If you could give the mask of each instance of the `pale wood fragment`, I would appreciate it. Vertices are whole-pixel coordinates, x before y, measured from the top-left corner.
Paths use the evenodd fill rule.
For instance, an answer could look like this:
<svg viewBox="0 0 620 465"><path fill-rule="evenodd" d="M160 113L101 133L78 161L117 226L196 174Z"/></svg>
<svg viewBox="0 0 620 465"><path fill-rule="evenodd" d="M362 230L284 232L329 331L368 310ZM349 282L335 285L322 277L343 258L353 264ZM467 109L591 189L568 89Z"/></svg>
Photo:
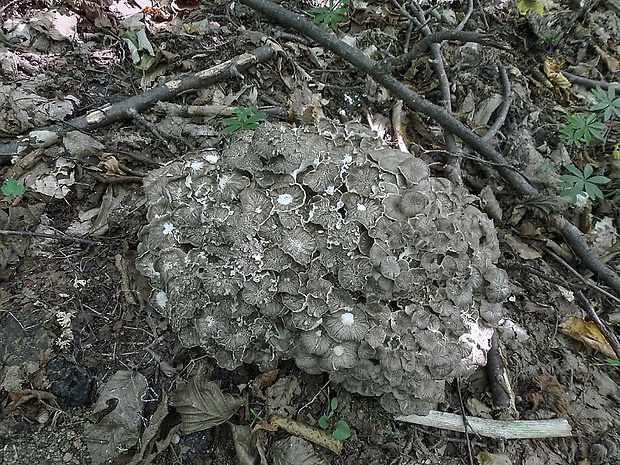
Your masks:
<svg viewBox="0 0 620 465"><path fill-rule="evenodd" d="M466 416L469 432L475 434L496 439L527 439L561 437L571 437L571 427L566 419L534 420L517 420L509 421L486 419L476 417ZM396 416L395 420L426 426L460 432L464 432L463 418L461 415L431 410L427 416L415 415Z"/></svg>

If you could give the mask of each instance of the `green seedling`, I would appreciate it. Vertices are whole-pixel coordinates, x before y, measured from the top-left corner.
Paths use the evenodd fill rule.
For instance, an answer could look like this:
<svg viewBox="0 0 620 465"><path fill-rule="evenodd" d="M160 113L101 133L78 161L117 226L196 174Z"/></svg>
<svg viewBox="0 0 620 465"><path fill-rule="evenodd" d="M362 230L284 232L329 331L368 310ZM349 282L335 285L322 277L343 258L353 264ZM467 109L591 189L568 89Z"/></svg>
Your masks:
<svg viewBox="0 0 620 465"><path fill-rule="evenodd" d="M222 131L223 134L231 134L234 141L239 133L243 131L256 129L259 125L259 121L267 115L262 112L258 112L256 106L252 106L250 107L239 107L234 110L235 116L223 120L222 122L227 125Z"/></svg>
<svg viewBox="0 0 620 465"><path fill-rule="evenodd" d="M330 410L327 414L320 417L318 421L319 426L323 429L326 430L330 427L330 420L333 416L338 406L339 402L338 397L331 398L330 406ZM332 433L332 437L337 440L344 440L350 437L351 433L349 425L343 420L339 420L335 425L335 429Z"/></svg>
<svg viewBox="0 0 620 465"><path fill-rule="evenodd" d="M593 200L603 198L603 193L597 185L610 182L609 178L599 175L593 176L593 169L591 165L587 164L582 171L572 165L564 167L572 174L560 176L560 181L559 186L563 189L560 193L561 196L569 197L586 196Z"/></svg>
<svg viewBox="0 0 620 465"><path fill-rule="evenodd" d="M254 409L250 409L250 412L252 416L252 420L249 426L252 428L258 423L264 420L262 416L263 414L262 410Z"/></svg>
<svg viewBox="0 0 620 465"><path fill-rule="evenodd" d="M557 34L552 33L547 35L540 37L540 42L550 47L556 46L559 41L559 38Z"/></svg>
<svg viewBox="0 0 620 465"><path fill-rule="evenodd" d="M321 8L313 8L307 11L314 17L315 24L330 27L334 32L338 32L338 24L347 20L346 16L347 12L347 6L350 0L338 0L340 1L329 0L329 7Z"/></svg>
<svg viewBox="0 0 620 465"><path fill-rule="evenodd" d="M609 366L615 369L620 369L620 360L615 359L611 358L606 358L605 361Z"/></svg>
<svg viewBox="0 0 620 465"><path fill-rule="evenodd" d="M591 92L595 99L595 103L590 107L592 111L603 112L603 117L605 121L608 121L614 117L620 119L620 97L616 98L616 94L612 85L605 91L599 85L593 90Z"/></svg>
<svg viewBox="0 0 620 465"><path fill-rule="evenodd" d="M394 431L390 428L386 426L387 427L383 427L383 433L389 436L396 436L396 432Z"/></svg>
<svg viewBox="0 0 620 465"><path fill-rule="evenodd" d="M567 145L579 145L583 143L588 147L593 140L605 141L605 134L608 129L606 125L598 121L595 113L586 114L578 113L572 116L565 116L567 123L560 131L560 137Z"/></svg>
<svg viewBox="0 0 620 465"><path fill-rule="evenodd" d="M24 186L20 184L14 179L10 178L2 185L0 189L5 196L20 196L24 194L25 190Z"/></svg>

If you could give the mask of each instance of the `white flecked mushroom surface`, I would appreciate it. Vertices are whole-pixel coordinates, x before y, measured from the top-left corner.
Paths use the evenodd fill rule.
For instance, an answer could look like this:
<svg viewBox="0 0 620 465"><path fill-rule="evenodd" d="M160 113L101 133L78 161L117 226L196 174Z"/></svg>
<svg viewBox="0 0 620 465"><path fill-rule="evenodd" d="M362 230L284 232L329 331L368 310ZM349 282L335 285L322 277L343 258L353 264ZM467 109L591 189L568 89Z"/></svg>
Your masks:
<svg viewBox="0 0 620 465"><path fill-rule="evenodd" d="M384 409L397 414L424 414L443 397L445 381L468 374L485 360L493 327L502 316L502 303L511 292L507 274L494 265L500 254L493 223L472 204L475 198L443 178L430 178L427 164L411 155L387 147L367 129L357 124L338 126L324 120L312 128L266 123L253 132L248 132L220 155L212 151L187 157L150 173L143 183L149 206L147 222L140 235L138 269L152 280L152 305L168 318L185 346L200 346L224 368L232 370L244 363L256 364L263 370L273 369L280 360L293 358L299 367L310 374L325 372L351 392L380 397Z"/></svg>

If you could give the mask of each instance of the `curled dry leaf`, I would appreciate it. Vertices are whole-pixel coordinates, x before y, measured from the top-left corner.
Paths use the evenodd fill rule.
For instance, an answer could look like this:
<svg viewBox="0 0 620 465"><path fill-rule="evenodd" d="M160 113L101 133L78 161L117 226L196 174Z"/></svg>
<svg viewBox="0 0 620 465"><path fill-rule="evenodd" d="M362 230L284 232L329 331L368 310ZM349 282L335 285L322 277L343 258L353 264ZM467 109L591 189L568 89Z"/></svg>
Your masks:
<svg viewBox="0 0 620 465"><path fill-rule="evenodd" d="M181 416L183 433L188 434L207 429L225 422L242 406L243 400L232 395L223 393L217 383L205 380L199 376L193 376L185 386L176 390L172 397L172 404Z"/></svg>
<svg viewBox="0 0 620 465"><path fill-rule="evenodd" d="M559 71L564 63L562 62L557 62L551 59L547 59L543 65L543 71L546 77L555 85L563 89L571 89L571 84L566 77L559 72Z"/></svg>
<svg viewBox="0 0 620 465"><path fill-rule="evenodd" d="M560 331L564 334L583 343L610 358L617 359L613 349L595 324L595 323L586 321L576 316L571 316L568 320L564 321L559 327Z"/></svg>

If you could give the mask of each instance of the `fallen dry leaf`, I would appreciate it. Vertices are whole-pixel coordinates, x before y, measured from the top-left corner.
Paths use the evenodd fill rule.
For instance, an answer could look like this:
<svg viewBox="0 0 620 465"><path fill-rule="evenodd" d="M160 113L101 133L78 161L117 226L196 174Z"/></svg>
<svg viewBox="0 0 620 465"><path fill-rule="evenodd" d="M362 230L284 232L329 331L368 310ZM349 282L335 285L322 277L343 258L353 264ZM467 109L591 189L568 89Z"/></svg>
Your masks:
<svg viewBox="0 0 620 465"><path fill-rule="evenodd" d="M612 348L598 328L593 322L588 322L576 316L571 316L570 318L559 325L560 332L568 336L585 344L610 358L617 359L617 357Z"/></svg>

